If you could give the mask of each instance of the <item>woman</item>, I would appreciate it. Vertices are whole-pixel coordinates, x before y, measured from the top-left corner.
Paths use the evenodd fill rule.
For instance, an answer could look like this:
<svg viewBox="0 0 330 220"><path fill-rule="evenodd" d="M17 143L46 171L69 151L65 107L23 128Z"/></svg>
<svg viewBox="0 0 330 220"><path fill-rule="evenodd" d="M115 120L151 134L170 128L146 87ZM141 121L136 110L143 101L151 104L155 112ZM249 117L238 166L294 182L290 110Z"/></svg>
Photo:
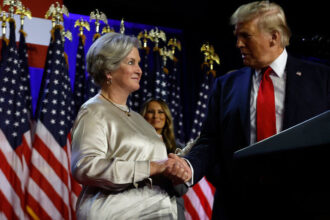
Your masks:
<svg viewBox="0 0 330 220"><path fill-rule="evenodd" d="M175 138L172 118L169 107L168 106L163 100L159 99L152 98L148 100L142 105L141 111L141 115L155 128L157 133L161 136L166 146L167 152L170 153L174 153L176 148L177 148Z"/></svg>
<svg viewBox="0 0 330 220"><path fill-rule="evenodd" d="M182 146L176 143L175 138L173 125L173 121L170 110L166 102L161 99L151 98L142 105L140 113L155 129L157 133L161 138L164 142L166 146L167 153L174 153L178 151L176 150L181 150ZM182 196L188 191L188 187L184 184L180 184L175 186L175 194L177 197L178 219L185 219L184 212L184 202Z"/></svg>
<svg viewBox="0 0 330 220"><path fill-rule="evenodd" d="M101 89L97 95L84 103L80 110L73 128L72 155L72 161L71 165L74 178L82 184L83 188L77 203L77 219L177 219L177 213L175 197L171 197L167 191L151 179L162 174L168 165L175 164L174 160L168 159L164 143L160 139L152 126L148 123L137 113L130 110L126 105L129 94L139 89L139 83L142 72L139 66L140 57L138 50L139 44L137 38L116 33L109 33L101 37L94 42L87 53L87 70Z"/></svg>

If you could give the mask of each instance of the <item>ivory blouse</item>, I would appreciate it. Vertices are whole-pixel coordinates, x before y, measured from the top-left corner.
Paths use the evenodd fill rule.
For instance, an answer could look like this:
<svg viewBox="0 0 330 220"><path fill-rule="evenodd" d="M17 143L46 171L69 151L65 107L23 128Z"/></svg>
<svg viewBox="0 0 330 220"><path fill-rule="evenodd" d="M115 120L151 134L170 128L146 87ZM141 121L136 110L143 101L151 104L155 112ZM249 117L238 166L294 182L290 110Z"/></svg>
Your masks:
<svg viewBox="0 0 330 220"><path fill-rule="evenodd" d="M150 161L154 161L167 159L166 147L162 141L158 136L154 128L139 114L133 111L130 112L130 116L110 102L97 95L82 106L75 122L72 133L72 158L71 167L74 178L83 185L83 189L78 199L76 212L78 219L177 219L177 210L175 197L170 197L166 191L157 185L153 185L152 181L149 177L150 169Z"/></svg>

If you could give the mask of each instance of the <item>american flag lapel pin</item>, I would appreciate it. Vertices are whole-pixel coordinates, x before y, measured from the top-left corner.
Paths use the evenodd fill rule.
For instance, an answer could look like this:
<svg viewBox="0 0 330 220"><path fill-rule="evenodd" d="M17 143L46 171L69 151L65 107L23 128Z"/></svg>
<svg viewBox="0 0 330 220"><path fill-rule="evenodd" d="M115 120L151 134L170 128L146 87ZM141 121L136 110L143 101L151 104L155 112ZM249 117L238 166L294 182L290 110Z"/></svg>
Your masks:
<svg viewBox="0 0 330 220"><path fill-rule="evenodd" d="M298 76L302 76L302 72L301 71L297 71L296 74Z"/></svg>

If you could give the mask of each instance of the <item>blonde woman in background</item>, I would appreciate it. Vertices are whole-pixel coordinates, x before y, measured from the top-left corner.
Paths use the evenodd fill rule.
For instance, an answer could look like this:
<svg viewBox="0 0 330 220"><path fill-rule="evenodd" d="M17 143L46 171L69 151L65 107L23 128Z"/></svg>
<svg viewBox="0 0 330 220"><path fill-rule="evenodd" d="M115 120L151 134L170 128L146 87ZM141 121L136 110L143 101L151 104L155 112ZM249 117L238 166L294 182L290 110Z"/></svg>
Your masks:
<svg viewBox="0 0 330 220"><path fill-rule="evenodd" d="M173 121L170 110L166 102L161 99L151 98L142 105L140 113L155 129L160 138L162 139L166 146L167 153L174 153L178 150L184 147L177 142L176 143L174 131ZM175 186L175 194L177 198L178 215L178 219L185 219L184 212L184 202L182 196L187 192L188 188L185 184L180 184Z"/></svg>

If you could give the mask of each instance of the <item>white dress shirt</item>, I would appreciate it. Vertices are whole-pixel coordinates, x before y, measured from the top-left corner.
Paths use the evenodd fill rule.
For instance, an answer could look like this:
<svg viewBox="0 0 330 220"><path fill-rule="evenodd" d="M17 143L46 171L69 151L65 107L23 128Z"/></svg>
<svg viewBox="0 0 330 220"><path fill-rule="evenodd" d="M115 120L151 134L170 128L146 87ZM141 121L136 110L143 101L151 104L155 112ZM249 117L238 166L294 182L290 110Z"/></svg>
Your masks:
<svg viewBox="0 0 330 220"><path fill-rule="evenodd" d="M288 55L286 49L284 49L280 56L269 66L272 68L272 72L270 73L270 77L273 83L275 95L275 101L276 123L276 129L277 133L282 130L284 110L285 88L286 78L286 74L285 69ZM255 143L256 141L256 104L258 91L260 83L262 76L260 68L259 70L255 70L255 72L252 77L251 93L250 100L250 121L251 131L250 135L251 139L250 140L250 144ZM193 177L190 181L186 182L187 186L191 186L193 182ZM188 160L186 160L191 168L193 174L193 168Z"/></svg>
<svg viewBox="0 0 330 220"><path fill-rule="evenodd" d="M283 120L284 106L285 92L286 74L285 69L288 55L286 49L284 49L280 56L269 66L273 69L270 76L274 86L275 100L276 124L276 129L277 133L282 130ZM256 105L259 86L262 78L261 69L256 70L252 77L251 93L250 100L250 123L251 128L250 139L250 144L255 143L256 141Z"/></svg>

